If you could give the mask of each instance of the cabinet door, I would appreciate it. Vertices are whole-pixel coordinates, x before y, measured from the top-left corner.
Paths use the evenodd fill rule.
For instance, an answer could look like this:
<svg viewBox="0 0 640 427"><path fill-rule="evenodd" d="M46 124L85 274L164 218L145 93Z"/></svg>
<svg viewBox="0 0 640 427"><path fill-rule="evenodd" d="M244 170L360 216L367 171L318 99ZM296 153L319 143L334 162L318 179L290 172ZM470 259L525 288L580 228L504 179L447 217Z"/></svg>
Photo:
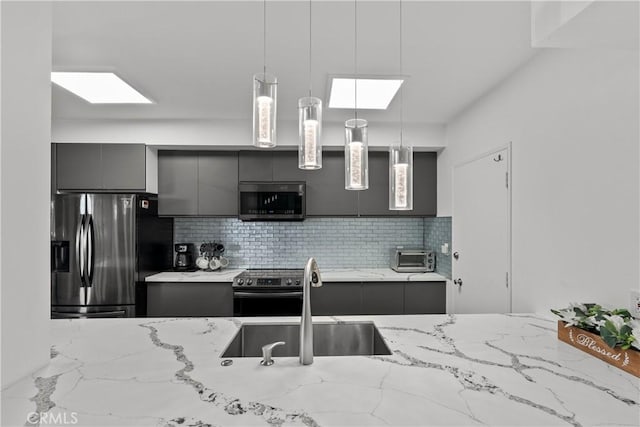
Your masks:
<svg viewBox="0 0 640 427"><path fill-rule="evenodd" d="M179 283L153 283L147 284L147 317L214 317L219 316L224 317L233 315L233 295L231 283Z"/></svg>
<svg viewBox="0 0 640 427"><path fill-rule="evenodd" d="M385 216L396 215L396 212L389 210L389 175L388 152L369 152L368 162L369 166L369 186L368 190L359 192L359 207L358 214L364 216Z"/></svg>
<svg viewBox="0 0 640 427"><path fill-rule="evenodd" d="M103 188L106 190L132 190L144 191L146 187L146 150L144 144L102 144L102 158Z"/></svg>
<svg viewBox="0 0 640 427"><path fill-rule="evenodd" d="M198 154L193 152L161 151L158 157L158 209L159 215L173 216L186 215L197 215L198 211Z"/></svg>
<svg viewBox="0 0 640 427"><path fill-rule="evenodd" d="M357 206L358 191L353 191L345 190L344 185L344 154L341 150L340 152L323 152L323 167L319 170L307 172L307 192L306 201L307 215L312 216L357 216L358 204ZM297 159L294 165L297 168Z"/></svg>
<svg viewBox="0 0 640 427"><path fill-rule="evenodd" d="M232 152L201 152L198 157L198 215L225 216L238 216L238 153Z"/></svg>
<svg viewBox="0 0 640 427"><path fill-rule="evenodd" d="M362 314L396 315L403 314L404 308L404 282L364 282L362 288Z"/></svg>
<svg viewBox="0 0 640 427"><path fill-rule="evenodd" d="M238 175L239 181L273 181L273 153L269 152L255 151L239 151L239 170Z"/></svg>
<svg viewBox="0 0 640 427"><path fill-rule="evenodd" d="M418 152L414 154L414 161L413 170L414 176L413 181L414 202L413 211L399 211L399 215L404 216L436 216L437 212L437 154L432 152Z"/></svg>
<svg viewBox="0 0 640 427"><path fill-rule="evenodd" d="M362 304L361 288L362 286L360 282L330 282L322 284L324 286L317 288L311 288L311 309L313 315L340 315L361 314Z"/></svg>
<svg viewBox="0 0 640 427"><path fill-rule="evenodd" d="M298 155L297 151L273 153L273 175L274 181L306 181L306 215L311 216L357 216L357 192L344 190L344 152L323 152L323 167L318 170L302 170L298 168Z"/></svg>
<svg viewBox="0 0 640 427"><path fill-rule="evenodd" d="M446 286L445 282L406 282L405 287L404 300L405 314L442 314L446 313Z"/></svg>
<svg viewBox="0 0 640 427"><path fill-rule="evenodd" d="M57 159L56 174L57 188L60 190L100 190L103 188L102 183L102 175L101 144L65 144L56 144L56 161Z"/></svg>

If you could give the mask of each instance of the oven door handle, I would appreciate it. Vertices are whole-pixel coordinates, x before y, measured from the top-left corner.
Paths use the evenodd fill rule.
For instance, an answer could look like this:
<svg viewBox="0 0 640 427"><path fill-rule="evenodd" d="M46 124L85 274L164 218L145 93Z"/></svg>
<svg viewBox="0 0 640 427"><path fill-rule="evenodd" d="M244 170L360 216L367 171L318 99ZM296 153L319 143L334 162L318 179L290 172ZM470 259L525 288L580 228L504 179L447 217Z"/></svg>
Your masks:
<svg viewBox="0 0 640 427"><path fill-rule="evenodd" d="M304 293L301 291L294 291L292 292L234 292L234 297L239 298L266 298L287 297L301 297Z"/></svg>

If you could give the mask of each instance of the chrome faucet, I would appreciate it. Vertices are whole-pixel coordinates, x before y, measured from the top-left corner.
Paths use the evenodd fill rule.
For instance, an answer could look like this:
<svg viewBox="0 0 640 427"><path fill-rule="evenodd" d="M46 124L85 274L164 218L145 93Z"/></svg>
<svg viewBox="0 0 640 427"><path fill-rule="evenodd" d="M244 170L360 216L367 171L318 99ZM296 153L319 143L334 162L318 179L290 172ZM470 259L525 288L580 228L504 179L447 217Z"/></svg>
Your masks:
<svg viewBox="0 0 640 427"><path fill-rule="evenodd" d="M304 270L303 291L303 300L300 330L300 348L299 357L301 365L309 365L313 363L313 325L311 312L310 293L310 286L317 287L322 286L320 272L316 260L312 257L307 262Z"/></svg>

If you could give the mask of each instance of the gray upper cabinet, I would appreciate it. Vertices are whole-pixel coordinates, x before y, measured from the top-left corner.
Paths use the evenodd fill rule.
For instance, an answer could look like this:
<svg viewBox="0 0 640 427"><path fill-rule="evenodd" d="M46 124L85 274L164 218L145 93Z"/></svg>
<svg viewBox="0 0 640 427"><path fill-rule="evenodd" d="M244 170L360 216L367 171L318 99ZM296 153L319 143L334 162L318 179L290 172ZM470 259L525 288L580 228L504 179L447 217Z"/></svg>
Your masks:
<svg viewBox="0 0 640 427"><path fill-rule="evenodd" d="M359 215L364 216L435 216L437 212L437 166L436 153L426 152L414 152L413 200L414 204L412 211L393 211L388 209L389 187L389 173L388 152L369 152L369 190L361 191L359 197Z"/></svg>
<svg viewBox="0 0 640 427"><path fill-rule="evenodd" d="M239 151L239 164L238 177L239 181L273 181L273 152L255 151Z"/></svg>
<svg viewBox="0 0 640 427"><path fill-rule="evenodd" d="M413 169L414 176L413 181L414 203L413 210L409 211L398 211L401 216L437 216L437 154L432 152L414 152L414 162Z"/></svg>
<svg viewBox="0 0 640 427"><path fill-rule="evenodd" d="M198 156L198 215L207 216L238 216L238 152L201 152Z"/></svg>
<svg viewBox="0 0 640 427"><path fill-rule="evenodd" d="M323 167L319 170L306 172L309 177L307 180L307 215L312 216L357 216L358 210L358 192L354 191L345 190L344 185L344 152L323 152ZM297 155L295 165L297 169Z"/></svg>
<svg viewBox="0 0 640 427"><path fill-rule="evenodd" d="M142 144L104 144L82 143L61 143L55 145L55 180L58 191L131 192L157 192L157 162L156 151Z"/></svg>
<svg viewBox="0 0 640 427"><path fill-rule="evenodd" d="M198 214L198 153L189 151L161 151L158 157L158 207L159 215L170 216L189 216Z"/></svg>
<svg viewBox="0 0 640 427"><path fill-rule="evenodd" d="M344 190L344 152L323 152L323 167L318 170L302 170L298 168L298 152L280 152L273 155L273 181L306 181L306 216L357 216L357 192Z"/></svg>
<svg viewBox="0 0 640 427"><path fill-rule="evenodd" d="M389 192L389 175L388 152L369 152L368 162L369 166L369 188L363 191L359 191L359 214L362 216L384 216L395 215L395 212L389 210L388 196Z"/></svg>
<svg viewBox="0 0 640 427"><path fill-rule="evenodd" d="M58 190L83 190L102 189L102 155L101 144L56 144L56 180Z"/></svg>
<svg viewBox="0 0 640 427"><path fill-rule="evenodd" d="M138 190L144 190L146 182L145 151L145 146L141 144L102 144L103 185L105 189L129 190L133 191Z"/></svg>

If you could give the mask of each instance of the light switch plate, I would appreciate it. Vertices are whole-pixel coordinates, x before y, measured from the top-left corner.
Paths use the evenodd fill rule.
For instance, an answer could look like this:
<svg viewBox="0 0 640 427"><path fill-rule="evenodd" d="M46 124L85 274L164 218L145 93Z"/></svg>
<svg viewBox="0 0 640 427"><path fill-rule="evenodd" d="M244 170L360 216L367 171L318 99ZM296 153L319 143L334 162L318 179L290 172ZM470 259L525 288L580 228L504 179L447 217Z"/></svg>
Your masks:
<svg viewBox="0 0 640 427"><path fill-rule="evenodd" d="M632 316L636 318L640 318L640 290L636 289L631 289L630 292L630 303L629 310Z"/></svg>

